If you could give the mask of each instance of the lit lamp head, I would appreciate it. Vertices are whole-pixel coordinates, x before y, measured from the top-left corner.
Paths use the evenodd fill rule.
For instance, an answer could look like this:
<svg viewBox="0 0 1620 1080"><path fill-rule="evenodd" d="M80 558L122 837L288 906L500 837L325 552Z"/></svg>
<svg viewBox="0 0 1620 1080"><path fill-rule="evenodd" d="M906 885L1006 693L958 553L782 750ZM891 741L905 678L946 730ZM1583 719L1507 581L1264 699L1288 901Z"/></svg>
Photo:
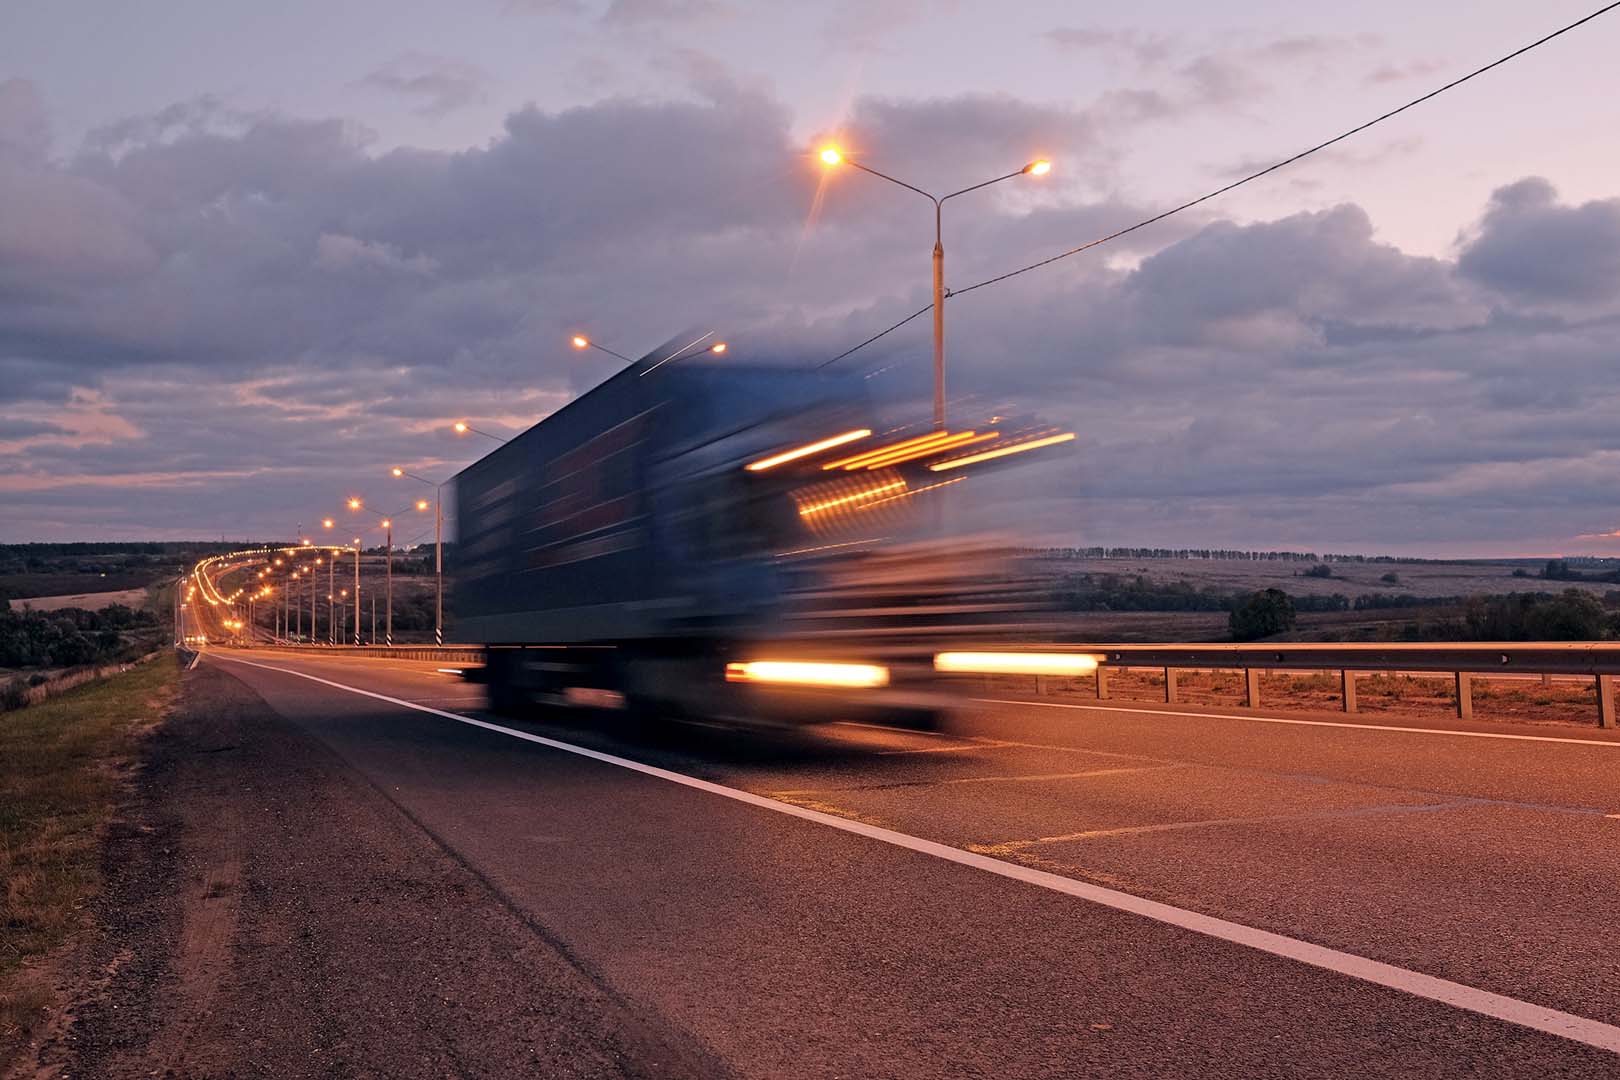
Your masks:
<svg viewBox="0 0 1620 1080"><path fill-rule="evenodd" d="M416 509L419 511L425 511L428 509L430 504L427 500L423 499L416 502Z"/></svg>
<svg viewBox="0 0 1620 1080"><path fill-rule="evenodd" d="M572 343L575 348L582 350L589 347L590 343L589 339L582 335L574 335L572 338Z"/></svg>
<svg viewBox="0 0 1620 1080"><path fill-rule="evenodd" d="M363 504L361 499L357 497L352 497L347 500L347 505L350 510L358 510L362 508Z"/></svg>
<svg viewBox="0 0 1620 1080"><path fill-rule="evenodd" d="M1052 165L1050 161L1045 159L1037 159L1024 166L1021 172L1024 174L1038 177L1046 175L1051 171Z"/></svg>
<svg viewBox="0 0 1620 1080"><path fill-rule="evenodd" d="M826 146L819 153L820 160L826 165L831 166L835 166L839 164L843 161L843 156L839 149L833 146Z"/></svg>
<svg viewBox="0 0 1620 1080"><path fill-rule="evenodd" d="M456 433L461 434L465 434L468 430L468 425L462 421L457 421L453 426Z"/></svg>
<svg viewBox="0 0 1620 1080"><path fill-rule="evenodd" d="M405 471L401 468L396 466L391 469L391 474L397 478L403 477Z"/></svg>

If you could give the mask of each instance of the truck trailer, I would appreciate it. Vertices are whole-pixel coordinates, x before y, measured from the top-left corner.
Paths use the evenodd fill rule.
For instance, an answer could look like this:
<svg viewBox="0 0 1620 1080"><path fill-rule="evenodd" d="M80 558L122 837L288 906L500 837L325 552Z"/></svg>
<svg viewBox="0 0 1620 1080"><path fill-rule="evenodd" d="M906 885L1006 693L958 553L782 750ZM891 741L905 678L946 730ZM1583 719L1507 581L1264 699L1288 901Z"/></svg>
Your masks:
<svg viewBox="0 0 1620 1080"><path fill-rule="evenodd" d="M497 712L518 712L535 702L609 704L639 711L794 720L877 714L920 721L946 707L932 659L941 643L969 632L978 637L1015 628L1032 599L999 550L950 539L941 532L940 499L997 460L1071 439L1073 434L991 425L958 431L885 426L877 420L860 377L702 359L664 361L652 355L629 366L456 475L457 537L452 602L460 638L483 646L490 704Z"/></svg>

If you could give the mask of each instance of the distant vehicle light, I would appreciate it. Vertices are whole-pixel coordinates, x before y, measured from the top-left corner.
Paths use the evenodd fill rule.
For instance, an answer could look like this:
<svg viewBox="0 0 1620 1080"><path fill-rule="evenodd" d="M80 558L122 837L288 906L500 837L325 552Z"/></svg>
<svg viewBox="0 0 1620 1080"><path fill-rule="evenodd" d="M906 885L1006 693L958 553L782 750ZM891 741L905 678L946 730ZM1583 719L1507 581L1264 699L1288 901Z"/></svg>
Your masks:
<svg viewBox="0 0 1620 1080"><path fill-rule="evenodd" d="M1096 655L1073 653L973 652L943 652L934 657L935 669L942 672L985 674L1023 674L1069 676L1087 675L1096 671L1101 658Z"/></svg>
<svg viewBox="0 0 1620 1080"><path fill-rule="evenodd" d="M865 428L850 431L768 457L751 463L746 466L747 471L763 471L796 460L816 454L828 449L868 437L872 434L871 430Z"/></svg>
<svg viewBox="0 0 1620 1080"><path fill-rule="evenodd" d="M865 664L816 662L772 661L729 662L726 667L726 680L732 682L820 687L853 688L872 688L886 686L890 680L887 667Z"/></svg>

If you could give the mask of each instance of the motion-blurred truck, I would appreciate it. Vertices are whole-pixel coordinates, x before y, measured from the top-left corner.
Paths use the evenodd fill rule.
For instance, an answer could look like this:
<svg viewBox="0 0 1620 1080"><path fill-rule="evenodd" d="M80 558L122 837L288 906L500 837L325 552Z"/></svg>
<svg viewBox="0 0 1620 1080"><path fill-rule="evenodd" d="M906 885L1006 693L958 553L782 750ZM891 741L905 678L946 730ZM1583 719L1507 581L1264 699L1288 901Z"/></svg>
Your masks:
<svg viewBox="0 0 1620 1080"><path fill-rule="evenodd" d="M1033 597L1004 551L945 536L941 499L996 463L1073 439L1070 433L991 422L971 429L879 429L860 378L716 361L707 352L694 359L649 354L459 473L455 481L458 539L452 601L460 638L485 646L484 678L494 710L515 713L531 703L613 705L654 713L788 720L880 715L920 722L943 709L935 658L954 641L990 639L1025 627Z"/></svg>

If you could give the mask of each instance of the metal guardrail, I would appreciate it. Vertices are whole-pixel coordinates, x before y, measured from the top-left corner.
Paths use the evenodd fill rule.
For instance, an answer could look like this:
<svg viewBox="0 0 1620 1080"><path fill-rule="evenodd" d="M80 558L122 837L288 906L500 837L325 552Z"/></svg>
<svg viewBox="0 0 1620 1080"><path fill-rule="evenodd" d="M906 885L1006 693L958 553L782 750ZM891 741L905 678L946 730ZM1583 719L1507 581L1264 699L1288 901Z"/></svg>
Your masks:
<svg viewBox="0 0 1620 1080"><path fill-rule="evenodd" d="M415 645L369 646L277 643L245 643L239 646L232 642L216 642L221 647L282 651L304 655L352 656L391 659L426 660L466 663L481 663L484 658L483 647L475 645Z"/></svg>
<svg viewBox="0 0 1620 1080"><path fill-rule="evenodd" d="M1176 703L1178 670L1237 670L1244 673L1246 707L1260 706L1260 675L1273 671L1336 671L1340 678L1343 711L1357 712L1356 677L1360 672L1444 673L1453 677L1459 719L1473 718L1472 678L1506 675L1583 676L1592 678L1600 728L1617 727L1613 680L1620 674L1620 643L1592 642L1469 643L1434 644L1366 643L1199 644L1077 644L1029 646L1029 650L1092 654L1100 661L1095 675L1096 697L1107 700L1110 671L1134 668L1156 668L1164 670L1166 703ZM1045 693L1045 678L1037 678L1037 691Z"/></svg>

